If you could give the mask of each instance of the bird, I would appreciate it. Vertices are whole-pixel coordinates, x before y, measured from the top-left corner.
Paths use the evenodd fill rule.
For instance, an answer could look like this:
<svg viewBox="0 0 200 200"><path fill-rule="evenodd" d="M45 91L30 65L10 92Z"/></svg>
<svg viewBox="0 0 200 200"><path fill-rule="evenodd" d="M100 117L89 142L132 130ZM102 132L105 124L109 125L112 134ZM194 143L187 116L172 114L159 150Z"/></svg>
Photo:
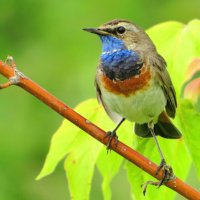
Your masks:
<svg viewBox="0 0 200 200"><path fill-rule="evenodd" d="M120 19L115 19L105 23L96 28L85 28L82 30L95 34L99 36L102 44L102 50L96 72L95 81L96 91L98 102L102 104L107 114L117 125L113 131L108 131L105 137L109 138L107 145L107 151L111 148L112 139L113 141L114 139L116 146L118 141L117 132L122 123L126 120L134 122L134 131L136 135L146 138L153 137L159 152L161 159L161 161L155 173L157 174L163 168L163 179L158 183L158 187L169 180L169 176L168 171L169 167L166 162L156 137L158 135L165 138L172 139L176 139L181 138L182 134L175 126L170 119L175 117L177 105L176 93L169 74L167 70L167 65L165 60L158 52L154 44L146 32L137 25L128 20Z"/></svg>

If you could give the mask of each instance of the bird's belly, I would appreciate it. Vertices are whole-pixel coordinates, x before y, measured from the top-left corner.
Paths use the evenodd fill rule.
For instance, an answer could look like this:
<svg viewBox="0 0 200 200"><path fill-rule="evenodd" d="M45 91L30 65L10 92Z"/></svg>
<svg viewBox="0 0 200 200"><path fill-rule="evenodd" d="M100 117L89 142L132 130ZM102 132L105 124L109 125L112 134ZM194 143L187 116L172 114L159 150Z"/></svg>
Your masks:
<svg viewBox="0 0 200 200"><path fill-rule="evenodd" d="M166 99L163 92L161 86L153 82L149 86L149 87L144 90L135 92L135 93L129 95L129 96L112 93L105 88L103 87L101 88L102 94L102 98L107 107L121 116L131 121L133 121L140 124L144 123L149 122L152 120L156 120L160 113L164 110L166 103Z"/></svg>

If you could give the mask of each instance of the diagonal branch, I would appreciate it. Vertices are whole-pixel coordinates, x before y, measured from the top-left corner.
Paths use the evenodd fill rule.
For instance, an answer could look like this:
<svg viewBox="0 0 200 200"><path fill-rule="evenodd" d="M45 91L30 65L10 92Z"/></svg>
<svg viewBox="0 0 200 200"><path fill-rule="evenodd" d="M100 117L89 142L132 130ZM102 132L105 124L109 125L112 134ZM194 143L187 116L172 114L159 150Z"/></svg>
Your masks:
<svg viewBox="0 0 200 200"><path fill-rule="evenodd" d="M13 84L17 85L33 95L40 100L50 107L65 118L67 119L83 130L96 139L102 143L106 145L109 139L105 137L106 132L101 129L83 117L65 104L54 96L42 88L37 84L24 75L16 69L13 62L9 65L1 61L0 62L0 74L9 79L9 82L4 84L0 85L0 89L6 88ZM155 172L157 169L157 165L152 162L145 157L129 147L121 142L118 142L117 147L112 141L111 145L111 149L119 154L149 174L159 180L163 179L162 178L162 171L155 176ZM178 178L168 181L165 185L188 199L193 200L200 200L200 192L196 191L195 189L188 185Z"/></svg>

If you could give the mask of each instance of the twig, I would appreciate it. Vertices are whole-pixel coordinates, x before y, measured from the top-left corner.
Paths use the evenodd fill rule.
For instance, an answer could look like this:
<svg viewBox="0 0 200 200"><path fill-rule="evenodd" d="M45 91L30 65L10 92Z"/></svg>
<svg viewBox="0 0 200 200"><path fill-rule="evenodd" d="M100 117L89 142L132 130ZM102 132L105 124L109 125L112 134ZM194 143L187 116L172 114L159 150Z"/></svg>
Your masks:
<svg viewBox="0 0 200 200"><path fill-rule="evenodd" d="M69 107L62 102L54 96L42 88L27 77L17 70L12 65L10 66L4 62L0 61L0 74L1 74L11 80L7 83L2 85L1 87L4 88L13 84L19 86L39 99L54 110L67 119L96 139L102 143L106 145L109 139L105 137L106 132L101 129L86 119ZM118 142L117 147L114 142L114 140L111 144L111 149L119 154L146 172L154 177L159 180L162 178L162 172L159 172L156 176L155 173L158 166L137 152L121 142ZM200 193L190 186L183 182L183 181L176 177L176 178L163 184L172 189L186 198L192 200L200 200Z"/></svg>

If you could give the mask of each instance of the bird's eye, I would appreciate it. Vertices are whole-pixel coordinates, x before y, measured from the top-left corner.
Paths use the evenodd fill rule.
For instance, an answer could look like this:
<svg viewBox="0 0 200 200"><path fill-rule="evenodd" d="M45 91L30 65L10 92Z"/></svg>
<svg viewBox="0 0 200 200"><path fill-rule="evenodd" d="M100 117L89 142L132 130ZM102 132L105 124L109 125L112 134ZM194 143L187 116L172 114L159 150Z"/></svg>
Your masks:
<svg viewBox="0 0 200 200"><path fill-rule="evenodd" d="M116 28L116 32L120 34L123 34L124 33L126 29L122 26L120 26Z"/></svg>

